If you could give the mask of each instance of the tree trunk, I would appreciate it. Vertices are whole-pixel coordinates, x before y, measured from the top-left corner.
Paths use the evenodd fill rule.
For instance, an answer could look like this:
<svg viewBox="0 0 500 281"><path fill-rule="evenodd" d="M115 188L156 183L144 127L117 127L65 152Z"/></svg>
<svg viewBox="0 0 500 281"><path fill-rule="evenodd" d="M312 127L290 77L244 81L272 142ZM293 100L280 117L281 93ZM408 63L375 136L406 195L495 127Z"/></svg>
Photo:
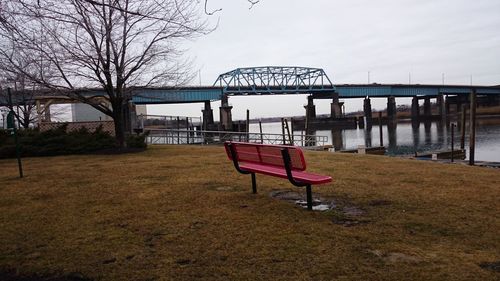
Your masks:
<svg viewBox="0 0 500 281"><path fill-rule="evenodd" d="M125 147L125 134L124 123L123 106L120 102L116 102L118 103L112 104L113 110L113 117L115 132L115 136L117 145L120 149Z"/></svg>

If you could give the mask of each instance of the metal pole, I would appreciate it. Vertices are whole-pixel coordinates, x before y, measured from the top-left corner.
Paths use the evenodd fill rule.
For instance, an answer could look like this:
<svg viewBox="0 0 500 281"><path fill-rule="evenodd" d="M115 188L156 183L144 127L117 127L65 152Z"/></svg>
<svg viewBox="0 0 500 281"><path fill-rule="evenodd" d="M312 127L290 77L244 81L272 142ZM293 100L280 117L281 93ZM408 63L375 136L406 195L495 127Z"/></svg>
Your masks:
<svg viewBox="0 0 500 281"><path fill-rule="evenodd" d="M186 126L187 134L186 132L187 136L187 144L191 143L190 142L190 132L189 121L189 117L186 117Z"/></svg>
<svg viewBox="0 0 500 281"><path fill-rule="evenodd" d="M380 147L383 147L384 146L383 142L383 138L382 121L382 112L379 112L379 127L380 143Z"/></svg>
<svg viewBox="0 0 500 281"><path fill-rule="evenodd" d="M288 122L288 120L286 119L284 119L285 124L287 132L287 133L289 140L290 145L294 146L293 145L293 143L289 127Z"/></svg>
<svg viewBox="0 0 500 281"><path fill-rule="evenodd" d="M291 129L291 142L293 146L295 144L294 139L294 121L292 117L290 121L291 126L290 131Z"/></svg>
<svg viewBox="0 0 500 281"><path fill-rule="evenodd" d="M21 158L19 142L17 132L16 126L14 123L13 130L14 137L16 148L16 155L18 164L19 174L20 178L23 178L23 170ZM12 97L10 88L7 89L8 93L8 96L11 113L12 114L14 114L13 109Z"/></svg>
<svg viewBox="0 0 500 281"><path fill-rule="evenodd" d="M466 109L467 111L466 105L463 105L462 109L461 131L461 141L460 146L461 150L464 150L465 148L465 140L466 122Z"/></svg>
<svg viewBox="0 0 500 281"><path fill-rule="evenodd" d="M470 96L470 123L469 155L469 165L474 165L475 161L475 145L476 123L476 90L472 89Z"/></svg>
<svg viewBox="0 0 500 281"><path fill-rule="evenodd" d="M454 124L456 123L452 123L451 126L451 162L454 162L454 129L456 125Z"/></svg>
<svg viewBox="0 0 500 281"><path fill-rule="evenodd" d="M177 115L176 121L177 119L177 144L180 144L180 119Z"/></svg>
<svg viewBox="0 0 500 281"><path fill-rule="evenodd" d="M282 135L283 145L287 144L286 143L285 138L285 131L284 118L281 118Z"/></svg>
<svg viewBox="0 0 500 281"><path fill-rule="evenodd" d="M263 144L263 138L262 123L260 119L259 121L259 126L260 134L261 144Z"/></svg>
<svg viewBox="0 0 500 281"><path fill-rule="evenodd" d="M250 114L248 109L247 108L246 115L246 142L250 141L249 140L249 118Z"/></svg>

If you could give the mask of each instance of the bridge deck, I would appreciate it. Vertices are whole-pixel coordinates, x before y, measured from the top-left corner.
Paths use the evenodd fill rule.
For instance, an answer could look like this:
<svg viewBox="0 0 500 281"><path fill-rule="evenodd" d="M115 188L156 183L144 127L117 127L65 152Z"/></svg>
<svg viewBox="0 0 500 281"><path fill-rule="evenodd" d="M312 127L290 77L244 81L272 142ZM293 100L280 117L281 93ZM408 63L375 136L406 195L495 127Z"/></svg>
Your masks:
<svg viewBox="0 0 500 281"><path fill-rule="evenodd" d="M262 86L246 87L230 87L223 89L217 86L197 87L138 88L134 89L133 100L134 104L160 104L183 103L194 103L198 102L220 100L223 94L231 96L262 95L307 94L311 94L318 99L323 99L331 98L333 93L337 92L340 98L388 97L436 96L440 94L449 95L462 95L469 94L474 88L478 95L500 95L500 86L474 86L452 85L413 85L391 84L343 84L341 85L336 85L335 89L321 86L305 87L286 87L274 86L268 87ZM34 95L36 99L44 100L47 99L67 99L66 97L55 94L48 94L44 91L40 96ZM94 88L93 90L86 90L89 96L102 96L103 92ZM1 94L0 97L0 106L7 105L6 95ZM16 98L15 92L12 98Z"/></svg>

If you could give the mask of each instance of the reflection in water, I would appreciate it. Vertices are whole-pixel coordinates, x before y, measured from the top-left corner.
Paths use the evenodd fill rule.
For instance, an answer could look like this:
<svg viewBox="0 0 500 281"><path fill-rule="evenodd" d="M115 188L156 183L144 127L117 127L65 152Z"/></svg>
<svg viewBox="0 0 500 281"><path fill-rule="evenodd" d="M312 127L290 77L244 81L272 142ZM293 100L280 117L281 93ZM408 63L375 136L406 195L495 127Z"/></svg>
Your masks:
<svg viewBox="0 0 500 281"><path fill-rule="evenodd" d="M332 145L334 146L335 150L340 150L344 148L342 136L342 130L332 130L331 133Z"/></svg>
<svg viewBox="0 0 500 281"><path fill-rule="evenodd" d="M371 125L368 129L368 126L364 133L365 141L365 147L372 147L372 127Z"/></svg>
<svg viewBox="0 0 500 281"><path fill-rule="evenodd" d="M414 148L415 148L419 147L420 143L420 123L418 122L413 122L412 125L413 143Z"/></svg>
<svg viewBox="0 0 500 281"><path fill-rule="evenodd" d="M397 149L397 122L395 122L389 121L387 126L388 130L389 148L390 150L394 150Z"/></svg>
<svg viewBox="0 0 500 281"><path fill-rule="evenodd" d="M426 121L424 122L425 136L425 145L427 145L428 146L432 144L432 140L431 131L432 125L431 121Z"/></svg>
<svg viewBox="0 0 500 281"><path fill-rule="evenodd" d="M416 152L428 152L442 150L449 150L451 147L451 127L438 123L424 122L423 125L407 123L400 123L393 127L389 126L383 126L383 131L384 141L388 148L387 153L390 155L412 155ZM374 125L370 130L367 125L364 129L334 130L324 130L315 132L316 135L327 136L330 144L334 145L336 150L340 147L340 149L354 149L361 145L368 147L379 146L379 125ZM478 125L476 135L476 147L475 156L476 160L493 161L500 161L500 125L492 125L484 126ZM281 127L280 123L263 123L263 133L281 133ZM460 135L457 130L455 134L455 138L456 148L458 149L460 141ZM259 132L259 128L258 124L251 124L250 128L251 132ZM468 152L468 130L465 140L465 147ZM300 135L300 130L293 133ZM387 143L385 139L389 139Z"/></svg>

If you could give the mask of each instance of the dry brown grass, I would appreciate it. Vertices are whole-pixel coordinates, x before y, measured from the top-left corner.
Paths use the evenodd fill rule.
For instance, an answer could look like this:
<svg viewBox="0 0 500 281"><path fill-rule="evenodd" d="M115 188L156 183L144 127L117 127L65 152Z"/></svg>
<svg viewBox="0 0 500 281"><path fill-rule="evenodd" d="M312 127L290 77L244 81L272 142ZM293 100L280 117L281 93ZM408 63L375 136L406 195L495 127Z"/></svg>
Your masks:
<svg viewBox="0 0 500 281"><path fill-rule="evenodd" d="M310 152L306 154L309 170L334 176L334 184L312 187L314 192L366 211L360 219L370 222L351 227L331 223L333 218L346 216L337 210L320 213L306 211L286 202L270 198L269 193L272 189L295 190L286 180L257 175L259 194L251 195L250 177L238 174L226 158L222 147L167 146L152 148L143 153L107 156L73 156L24 159L26 178L18 180L15 160L0 160L0 271L17 270L20 274L63 275L75 272L97 280L423 280L499 280L500 273L480 267L480 263L500 261L500 170L433 163L378 156L367 156Z"/></svg>

